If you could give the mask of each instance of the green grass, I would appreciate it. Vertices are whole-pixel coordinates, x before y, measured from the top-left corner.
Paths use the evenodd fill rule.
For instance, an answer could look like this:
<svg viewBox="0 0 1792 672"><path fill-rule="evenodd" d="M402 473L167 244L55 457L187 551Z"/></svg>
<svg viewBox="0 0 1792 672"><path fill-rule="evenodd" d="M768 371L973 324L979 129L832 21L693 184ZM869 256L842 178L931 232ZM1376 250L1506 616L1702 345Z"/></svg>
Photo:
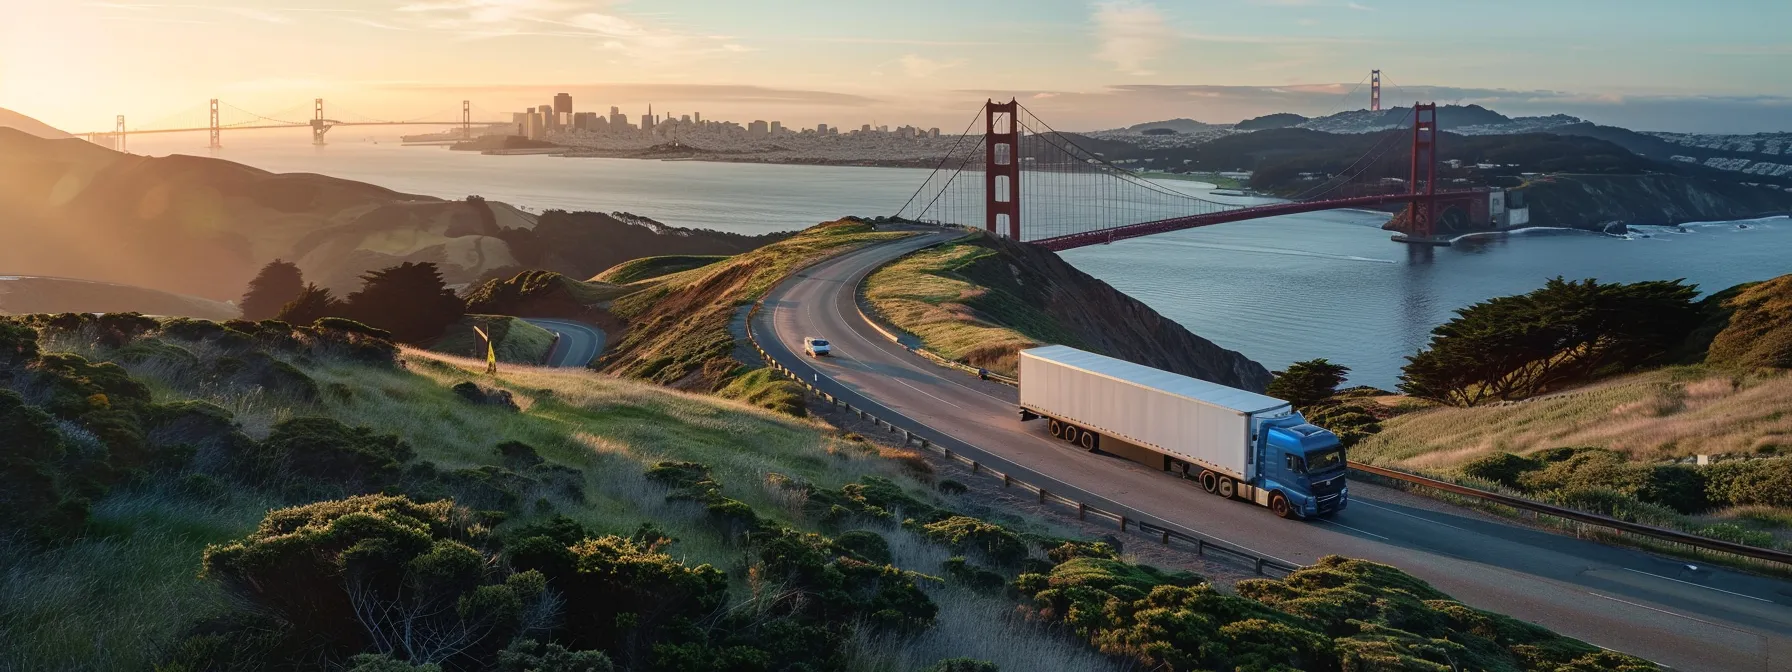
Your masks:
<svg viewBox="0 0 1792 672"><path fill-rule="evenodd" d="M1743 374L1699 366L1668 368L1623 376L1571 391L1524 401L1466 408L1442 407L1405 414L1383 422L1383 431L1353 448L1352 459L1401 468L1447 470L1478 457L1498 451L1524 454L1551 447L1588 446L1608 448L1629 454L1632 459L1645 461L1696 455L1752 454L1769 449L1792 450L1792 371L1765 371Z"/></svg>
<svg viewBox="0 0 1792 672"><path fill-rule="evenodd" d="M729 258L727 255L665 255L634 259L620 263L594 276L590 281L622 285L660 277L708 265Z"/></svg>
<svg viewBox="0 0 1792 672"><path fill-rule="evenodd" d="M719 397L741 401L785 414L800 416L805 414L803 387L768 368L755 369L735 378L714 394Z"/></svg>
<svg viewBox="0 0 1792 672"><path fill-rule="evenodd" d="M629 324L599 364L608 373L704 392L717 390L741 371L743 363L732 358L736 343L729 326L737 308L752 303L796 269L850 248L912 235L907 232L881 232L864 223L845 220L815 226L785 240L708 265L664 276L640 291L614 301L610 311Z"/></svg>
<svg viewBox="0 0 1792 672"><path fill-rule="evenodd" d="M998 373L1013 375L1018 361L1014 352L1046 343L1076 344L1081 341L1041 310L1007 291L978 284L966 275L979 262L1001 264L995 250L974 244L949 244L914 253L878 270L867 279L864 295L874 311L886 321L920 338L924 347L948 359L976 363Z"/></svg>
<svg viewBox="0 0 1792 672"><path fill-rule="evenodd" d="M311 406L238 404L239 422L258 439L277 420L300 415L322 415L400 435L416 449L419 458L447 468L496 464L495 443L506 440L523 440L551 461L585 470L587 502L559 502L562 512L602 532L626 534L651 520L680 540L672 551L687 561L733 568L743 556L691 507L664 501L664 490L643 477L644 468L658 460L690 460L710 464L731 495L774 517L795 518L788 492L771 484L773 473L833 488L867 474L901 477L905 465L866 445L842 439L823 426L747 404L680 392L649 384L557 369L513 366L495 378L482 375L483 361L412 350L405 353L406 369L382 370L344 362L315 361L298 365L332 393L326 402ZM225 609L215 585L196 577L204 545L247 534L276 502L241 492L216 505L198 505L153 487L115 492L96 503L93 531L85 538L44 554L30 555L14 544L0 546L0 669L141 669L191 621ZM522 413L466 404L448 386L466 379L511 390L524 408ZM139 369L160 402L177 397L155 370Z"/></svg>
<svg viewBox="0 0 1792 672"><path fill-rule="evenodd" d="M430 349L436 352L464 356L479 357L483 355L483 340L472 330L476 326L486 331L494 339L497 358L502 362L530 364L541 364L546 358L554 343L553 332L514 317L497 315L467 315L455 324L450 326Z"/></svg>

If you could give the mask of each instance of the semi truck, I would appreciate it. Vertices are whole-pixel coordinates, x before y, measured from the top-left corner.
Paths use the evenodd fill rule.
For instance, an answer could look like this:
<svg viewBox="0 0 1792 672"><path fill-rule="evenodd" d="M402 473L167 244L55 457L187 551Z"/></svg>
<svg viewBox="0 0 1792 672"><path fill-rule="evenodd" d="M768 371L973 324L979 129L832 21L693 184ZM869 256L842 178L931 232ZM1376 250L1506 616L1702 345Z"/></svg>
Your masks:
<svg viewBox="0 0 1792 672"><path fill-rule="evenodd" d="M1193 481L1207 493L1254 502L1285 518L1328 516L1348 506L1345 452L1335 434L1309 423L1286 401L1065 346L1049 345L1019 352L1019 412L1022 421L1045 418L1050 435L1090 451L1105 450L1130 457Z"/></svg>

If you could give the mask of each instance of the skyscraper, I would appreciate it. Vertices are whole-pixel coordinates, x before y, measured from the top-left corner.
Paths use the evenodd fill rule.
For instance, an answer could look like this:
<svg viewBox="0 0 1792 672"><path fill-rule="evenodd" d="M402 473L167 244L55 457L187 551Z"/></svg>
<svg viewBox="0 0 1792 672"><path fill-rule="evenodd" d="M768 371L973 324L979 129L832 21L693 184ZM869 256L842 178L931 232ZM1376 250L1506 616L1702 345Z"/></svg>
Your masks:
<svg viewBox="0 0 1792 672"><path fill-rule="evenodd" d="M537 113L542 117L543 129L544 135L547 131L554 130L558 130L558 118L552 105L542 105L537 108Z"/></svg>
<svg viewBox="0 0 1792 672"><path fill-rule="evenodd" d="M770 122L769 131L771 135L778 135L783 131L783 127L780 121L774 121L776 120Z"/></svg>
<svg viewBox="0 0 1792 672"><path fill-rule="evenodd" d="M557 93L554 98L554 112L558 114L570 114L573 112L572 99L569 93Z"/></svg>
<svg viewBox="0 0 1792 672"><path fill-rule="evenodd" d="M648 112L641 117L641 130L645 133L651 133L655 122L652 110L651 103Z"/></svg>
<svg viewBox="0 0 1792 672"><path fill-rule="evenodd" d="M626 129L629 125L626 116L620 112L619 107L612 106L609 120L610 128L615 131L620 131Z"/></svg>
<svg viewBox="0 0 1792 672"><path fill-rule="evenodd" d="M824 123L822 123L817 125L816 130L818 135L828 135L830 130L829 125Z"/></svg>
<svg viewBox="0 0 1792 672"><path fill-rule="evenodd" d="M755 138L767 136L769 127L767 122L763 120L754 120L748 124L747 128L749 136Z"/></svg>

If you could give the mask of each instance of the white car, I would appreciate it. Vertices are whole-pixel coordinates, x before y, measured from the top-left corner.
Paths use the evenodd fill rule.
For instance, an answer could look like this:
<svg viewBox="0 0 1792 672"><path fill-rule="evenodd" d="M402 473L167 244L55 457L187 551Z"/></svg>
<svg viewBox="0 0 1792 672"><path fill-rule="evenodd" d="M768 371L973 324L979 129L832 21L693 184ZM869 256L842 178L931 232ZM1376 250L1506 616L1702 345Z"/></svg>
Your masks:
<svg viewBox="0 0 1792 672"><path fill-rule="evenodd" d="M805 337L804 342L804 349L806 354L813 357L828 355L831 349L829 342L824 339L813 337Z"/></svg>

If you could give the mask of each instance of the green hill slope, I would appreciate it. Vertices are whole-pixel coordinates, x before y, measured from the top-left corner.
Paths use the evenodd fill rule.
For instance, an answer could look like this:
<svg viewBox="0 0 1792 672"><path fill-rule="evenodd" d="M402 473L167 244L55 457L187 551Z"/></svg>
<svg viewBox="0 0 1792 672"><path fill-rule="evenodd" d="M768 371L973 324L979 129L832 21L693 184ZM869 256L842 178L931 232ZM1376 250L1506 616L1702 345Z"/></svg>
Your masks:
<svg viewBox="0 0 1792 672"><path fill-rule="evenodd" d="M705 266L726 259L727 255L665 255L631 260L616 265L591 278L592 281L616 284L626 284L667 275Z"/></svg>

